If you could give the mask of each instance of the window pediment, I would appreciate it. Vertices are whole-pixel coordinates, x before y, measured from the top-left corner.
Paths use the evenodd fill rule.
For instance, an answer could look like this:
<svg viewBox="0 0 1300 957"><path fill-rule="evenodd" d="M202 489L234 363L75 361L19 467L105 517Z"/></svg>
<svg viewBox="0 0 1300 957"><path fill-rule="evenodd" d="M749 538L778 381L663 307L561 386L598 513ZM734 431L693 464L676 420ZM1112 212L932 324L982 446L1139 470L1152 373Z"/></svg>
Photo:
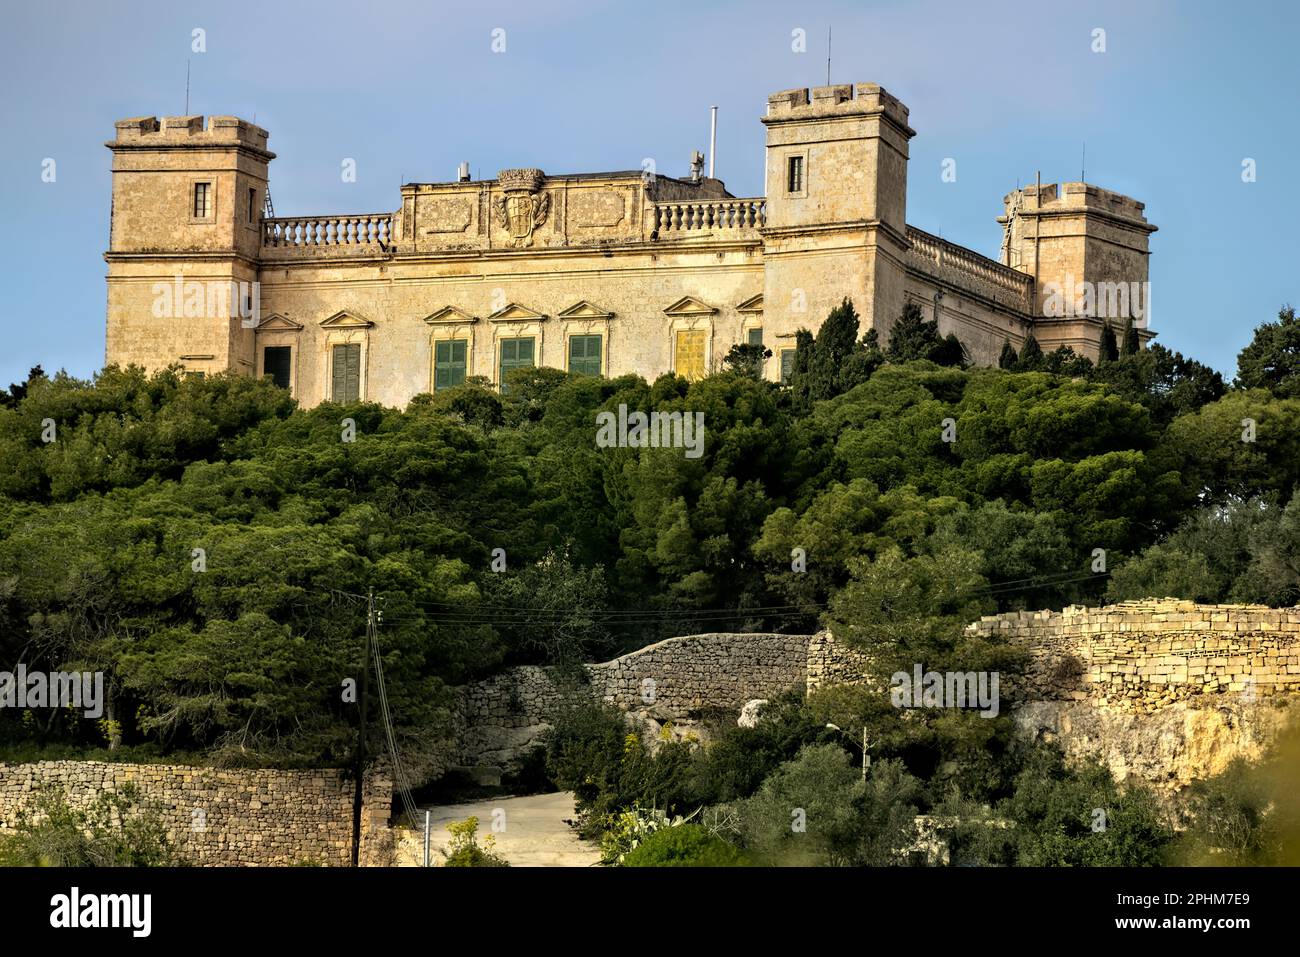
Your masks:
<svg viewBox="0 0 1300 957"><path fill-rule="evenodd" d="M717 313L717 309L693 297L687 295L662 311L670 317L677 317L690 318L700 316L711 316Z"/></svg>
<svg viewBox="0 0 1300 957"><path fill-rule="evenodd" d="M324 328L344 329L353 328L368 328L374 326L373 322L347 310L342 310L319 323Z"/></svg>
<svg viewBox="0 0 1300 957"><path fill-rule="evenodd" d="M760 293L745 300L736 306L736 310L743 314L762 314L764 307L764 295Z"/></svg>
<svg viewBox="0 0 1300 957"><path fill-rule="evenodd" d="M544 321L547 316L524 306L512 302L488 316L488 322L531 322Z"/></svg>
<svg viewBox="0 0 1300 957"><path fill-rule="evenodd" d="M431 325L448 324L457 324L474 323L478 321L478 317L469 314L451 305L447 305L441 309L425 317L423 321Z"/></svg>
<svg viewBox="0 0 1300 957"><path fill-rule="evenodd" d="M256 328L256 332L282 331L298 332L302 330L303 326L281 313L274 313L263 318Z"/></svg>
<svg viewBox="0 0 1300 957"><path fill-rule="evenodd" d="M602 319L607 320L613 317L614 313L606 311L586 300L581 300L566 308L557 314L557 318L568 320L597 320Z"/></svg>

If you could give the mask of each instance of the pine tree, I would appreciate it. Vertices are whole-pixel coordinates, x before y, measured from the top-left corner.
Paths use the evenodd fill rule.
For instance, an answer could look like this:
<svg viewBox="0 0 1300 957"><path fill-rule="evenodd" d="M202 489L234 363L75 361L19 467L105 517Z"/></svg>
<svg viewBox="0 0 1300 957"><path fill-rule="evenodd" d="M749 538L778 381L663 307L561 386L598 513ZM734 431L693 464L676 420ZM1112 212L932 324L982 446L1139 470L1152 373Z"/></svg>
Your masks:
<svg viewBox="0 0 1300 957"><path fill-rule="evenodd" d="M932 353L941 342L936 324L926 322L918 305L914 303L907 303L904 308L902 316L896 321L890 332L889 344L885 354L889 361L897 363L921 359L931 359Z"/></svg>
<svg viewBox="0 0 1300 957"><path fill-rule="evenodd" d="M1108 320L1104 325L1099 352L1099 363L1117 361L1119 357L1119 350L1115 335Z"/></svg>
<svg viewBox="0 0 1300 957"><path fill-rule="evenodd" d="M963 345L955 333L949 333L932 349L929 358L938 365L949 367L964 367L966 363L966 353Z"/></svg>
<svg viewBox="0 0 1300 957"><path fill-rule="evenodd" d="M1130 316L1126 318L1121 339L1120 352L1121 355L1135 355L1139 350L1139 341L1132 317Z"/></svg>
<svg viewBox="0 0 1300 957"><path fill-rule="evenodd" d="M848 298L844 298L839 306L834 308L823 323L816 335L811 366L811 383L810 396L813 401L828 399L843 392L843 372L845 364L854 351L858 339L859 317L852 303Z"/></svg>
<svg viewBox="0 0 1300 957"><path fill-rule="evenodd" d="M1016 366L1018 359L1017 353L1008 339L1004 339L1004 343L999 357L998 364L999 368L1006 370L1013 370Z"/></svg>
<svg viewBox="0 0 1300 957"><path fill-rule="evenodd" d="M811 373L815 347L815 341L811 333L806 328L796 331L795 342L796 347L789 380L795 407L800 410L806 411L811 408Z"/></svg>
<svg viewBox="0 0 1300 957"><path fill-rule="evenodd" d="M1017 368L1022 371L1034 371L1040 369L1044 362L1044 356L1041 347L1032 332L1031 332L1023 344L1017 359Z"/></svg>

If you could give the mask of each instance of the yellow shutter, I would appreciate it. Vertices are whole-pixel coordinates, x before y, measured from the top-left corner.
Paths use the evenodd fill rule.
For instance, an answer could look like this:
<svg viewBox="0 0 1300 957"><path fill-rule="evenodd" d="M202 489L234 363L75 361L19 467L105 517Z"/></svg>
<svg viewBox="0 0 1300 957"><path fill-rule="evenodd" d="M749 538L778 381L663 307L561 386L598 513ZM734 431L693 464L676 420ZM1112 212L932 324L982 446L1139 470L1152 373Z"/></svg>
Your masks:
<svg viewBox="0 0 1300 957"><path fill-rule="evenodd" d="M676 340L675 372L689 380L700 379L705 373L705 354L706 332L702 330L677 331Z"/></svg>

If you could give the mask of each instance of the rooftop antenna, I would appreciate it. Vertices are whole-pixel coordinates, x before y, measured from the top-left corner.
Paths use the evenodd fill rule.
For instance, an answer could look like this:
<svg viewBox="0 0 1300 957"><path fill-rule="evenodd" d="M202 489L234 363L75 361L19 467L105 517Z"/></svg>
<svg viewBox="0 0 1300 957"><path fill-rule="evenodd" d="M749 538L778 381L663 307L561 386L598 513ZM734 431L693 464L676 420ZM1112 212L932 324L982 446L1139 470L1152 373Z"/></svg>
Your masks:
<svg viewBox="0 0 1300 957"><path fill-rule="evenodd" d="M187 59L187 68L184 115L189 115L190 74L190 60Z"/></svg>
<svg viewBox="0 0 1300 957"><path fill-rule="evenodd" d="M716 150L716 136L718 108L716 105L711 107L711 124L709 158L709 169L708 178L714 179L714 162Z"/></svg>
<svg viewBox="0 0 1300 957"><path fill-rule="evenodd" d="M1086 141L1084 141L1082 146L1081 163L1081 171L1080 182L1086 182L1086 178L1085 174L1086 170Z"/></svg>
<svg viewBox="0 0 1300 957"><path fill-rule="evenodd" d="M828 26L828 45L827 68L827 78L826 85L831 86L831 60L832 38L832 28Z"/></svg>

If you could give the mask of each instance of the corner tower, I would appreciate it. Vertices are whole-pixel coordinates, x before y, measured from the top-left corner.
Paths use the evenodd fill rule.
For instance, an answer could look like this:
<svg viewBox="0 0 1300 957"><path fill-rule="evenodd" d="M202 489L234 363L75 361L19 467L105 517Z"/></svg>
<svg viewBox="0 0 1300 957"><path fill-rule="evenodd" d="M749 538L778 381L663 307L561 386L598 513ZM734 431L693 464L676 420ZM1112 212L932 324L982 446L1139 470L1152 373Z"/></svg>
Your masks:
<svg viewBox="0 0 1300 957"><path fill-rule="evenodd" d="M113 152L110 245L105 257L108 267L106 363L138 364L152 371L178 362L186 371L208 373L230 369L253 373L254 345L251 314L258 306L257 274L261 223L270 160L265 130L232 116L137 117L117 122L115 139L105 144Z"/></svg>
<svg viewBox="0 0 1300 957"><path fill-rule="evenodd" d="M1034 333L1045 352L1063 345L1095 361L1098 357L1103 327L1108 320L1118 338L1127 318L1132 318L1143 343L1156 334L1150 331L1149 236L1158 229L1146 220L1143 202L1090 184L1079 182L1028 186L1005 196L1005 214L997 220L1004 226L1003 263L1035 277Z"/></svg>
<svg viewBox="0 0 1300 957"><path fill-rule="evenodd" d="M815 330L844 296L851 298L862 319L862 332L875 327L884 339L903 306L907 242L905 226L908 144L915 132L908 126L908 108L876 84L857 84L783 91L769 97L766 117L766 198L764 320L784 349L789 347L798 328Z"/></svg>

